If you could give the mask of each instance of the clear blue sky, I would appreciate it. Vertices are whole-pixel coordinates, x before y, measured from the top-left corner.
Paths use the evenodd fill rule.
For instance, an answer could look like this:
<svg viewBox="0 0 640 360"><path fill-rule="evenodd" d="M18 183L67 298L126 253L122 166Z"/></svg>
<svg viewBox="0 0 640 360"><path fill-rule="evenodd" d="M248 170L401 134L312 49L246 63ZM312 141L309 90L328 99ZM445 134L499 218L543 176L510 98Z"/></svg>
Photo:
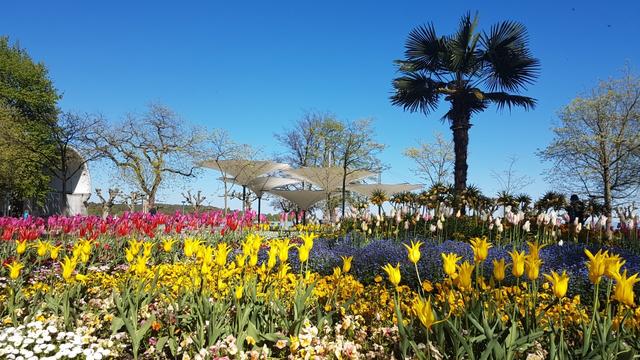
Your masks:
<svg viewBox="0 0 640 360"><path fill-rule="evenodd" d="M410 171L411 163L401 156L403 149L421 139L430 141L435 130L451 137L448 127L439 121L447 106L429 116L410 114L390 105L391 81L396 74L392 61L402 57L406 34L415 26L433 21L439 34L452 33L464 11L480 11L480 27L485 29L500 20L515 20L524 23L529 31L532 53L542 61L541 77L527 92L540 102L535 111L498 112L493 108L472 119L469 150L469 182L480 186L490 196L497 190L490 170L502 171L509 156L519 157L518 169L536 178L534 184L525 189L535 197L550 188L541 175L545 167L533 154L548 143L557 111L573 97L596 84L597 80L616 75L628 60L637 72L640 63L639 26L640 1L592 1L474 2L471 8L463 2L399 1L394 2L354 1L187 2L131 1L11 1L4 4L0 20L0 33L20 42L36 60L46 63L57 88L64 94L60 106L67 111L100 112L115 120L130 111L142 110L150 100L165 103L190 122L212 128L226 128L235 140L263 147L268 154L280 151L273 139L273 133L283 129L309 109L329 111L344 119L374 118L378 140L388 145L382 157L392 168L383 175L383 182L413 182L418 180ZM205 190L211 199L219 186L209 171L186 187ZM94 187L108 187L107 177L94 170ZM179 189L162 193L161 200L180 202Z"/></svg>

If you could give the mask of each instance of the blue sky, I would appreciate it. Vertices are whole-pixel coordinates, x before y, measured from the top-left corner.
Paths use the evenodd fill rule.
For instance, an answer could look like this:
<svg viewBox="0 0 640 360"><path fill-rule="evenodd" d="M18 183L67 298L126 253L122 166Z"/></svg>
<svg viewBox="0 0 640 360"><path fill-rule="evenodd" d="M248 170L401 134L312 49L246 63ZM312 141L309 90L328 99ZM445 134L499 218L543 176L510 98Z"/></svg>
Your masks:
<svg viewBox="0 0 640 360"><path fill-rule="evenodd" d="M44 62L63 98L59 105L66 111L99 112L116 121L126 112L141 111L149 101L159 101L171 107L190 122L210 128L226 128L235 140L262 147L267 154L281 152L272 135L287 127L307 110L329 111L344 119L373 118L378 140L388 145L381 159L392 167L382 177L383 182L414 182L419 180L410 172L411 163L401 155L403 149L419 140L431 141L435 130L451 137L448 126L439 121L447 106L429 116L408 113L390 105L391 81L396 74L392 61L402 57L405 38L413 27L432 21L440 34L452 33L461 15L467 11L478 11L482 30L501 20L516 20L527 25L532 53L541 60L541 77L526 93L538 99L539 106L531 113L519 110L498 112L493 108L473 118L469 149L469 182L480 186L490 196L498 190L490 172L504 170L511 155L520 158L516 169L535 178L535 183L524 189L535 197L551 188L542 177L545 167L534 154L549 142L557 111L578 94L595 85L598 80L617 75L627 61L638 71L640 49L638 45L640 1L598 1L474 2L472 7L461 2L398 1L394 2L352 1L192 2L102 1L12 1L4 4L0 24L0 33L18 41L36 60ZM201 189L213 199L219 187L212 172L205 172L200 178L187 184L186 188ZM179 203L182 187L163 191L160 199ZM109 187L108 176L94 168L94 187Z"/></svg>

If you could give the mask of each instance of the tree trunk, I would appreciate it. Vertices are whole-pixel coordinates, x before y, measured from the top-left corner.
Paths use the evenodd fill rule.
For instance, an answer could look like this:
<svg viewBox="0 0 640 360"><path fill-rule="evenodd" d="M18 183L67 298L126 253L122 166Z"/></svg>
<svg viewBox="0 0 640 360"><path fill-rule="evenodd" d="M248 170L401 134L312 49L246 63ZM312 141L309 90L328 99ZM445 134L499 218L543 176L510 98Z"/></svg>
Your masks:
<svg viewBox="0 0 640 360"><path fill-rule="evenodd" d="M155 192L151 193L147 194L147 200L142 203L146 205L144 206L143 207L143 212L149 212L150 210L155 208L156 201L155 197L156 195Z"/></svg>
<svg viewBox="0 0 640 360"><path fill-rule="evenodd" d="M103 205L102 208L102 219L105 219L109 216L111 208L107 205Z"/></svg>
<svg viewBox="0 0 640 360"><path fill-rule="evenodd" d="M458 113L452 124L451 129L453 132L453 137L455 157L454 172L454 187L457 194L459 194L466 189L467 175L468 166L467 162L468 144L469 141L468 132L471 126L470 121L470 114L465 111L458 111Z"/></svg>
<svg viewBox="0 0 640 360"><path fill-rule="evenodd" d="M347 170L346 165L343 169L342 186L342 218L343 220L345 216L346 198L346 184Z"/></svg>
<svg viewBox="0 0 640 360"><path fill-rule="evenodd" d="M59 206L61 215L66 216L68 215L67 196L67 186L66 181L63 176L61 187L60 202Z"/></svg>
<svg viewBox="0 0 640 360"><path fill-rule="evenodd" d="M608 166L604 166L603 173L603 185L604 189L603 193L604 201L604 215L607 216L606 227L606 235L608 240L612 240L613 234L611 228L612 221L611 217L612 213L612 198L611 187L610 170Z"/></svg>

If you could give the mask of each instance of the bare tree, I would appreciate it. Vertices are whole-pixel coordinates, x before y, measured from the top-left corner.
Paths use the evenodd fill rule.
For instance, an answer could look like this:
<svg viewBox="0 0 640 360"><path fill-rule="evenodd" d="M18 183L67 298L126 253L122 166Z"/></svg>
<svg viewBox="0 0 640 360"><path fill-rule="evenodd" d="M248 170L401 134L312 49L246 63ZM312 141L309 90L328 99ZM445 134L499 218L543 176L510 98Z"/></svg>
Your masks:
<svg viewBox="0 0 640 360"><path fill-rule="evenodd" d="M202 191L198 189L197 193L193 194L192 195L191 190L188 190L185 194L183 191L182 195L185 200L193 209L195 213L199 212L202 205L206 199L206 197L202 195Z"/></svg>
<svg viewBox="0 0 640 360"><path fill-rule="evenodd" d="M627 68L621 78L603 81L586 95L576 98L560 112L560 124L553 129L554 137L549 145L543 150L539 151L539 157L554 164L548 174L548 178L564 190L582 194L594 199L601 199L604 203L604 213L609 219L609 228L613 205L628 199L636 193L640 185L640 102L640 79Z"/></svg>
<svg viewBox="0 0 640 360"><path fill-rule="evenodd" d="M129 114L122 123L101 126L90 139L94 148L100 155L109 160L118 167L124 179L146 195L146 204L150 209L155 207L157 193L169 177L192 177L196 168L196 160L202 153L203 134L197 129L187 126L179 116L166 106L158 104L150 104L146 112L141 115Z"/></svg>
<svg viewBox="0 0 640 360"><path fill-rule="evenodd" d="M526 187L534 183L533 178L525 174L521 175L517 172L516 166L518 159L516 156L510 156L507 160L507 168L501 172L495 170L491 170L491 175L496 181L499 187L498 192L515 198L515 194L521 192Z"/></svg>
<svg viewBox="0 0 640 360"><path fill-rule="evenodd" d="M404 155L414 161L416 166L412 170L415 174L423 179L429 185L450 183L451 179L454 162L454 154L453 143L444 139L442 133L434 133L435 139L433 143L420 142L417 147L409 147L404 151Z"/></svg>
<svg viewBox="0 0 640 360"><path fill-rule="evenodd" d="M101 202L102 214L103 219L107 218L111 212L112 209L118 196L120 196L121 192L118 188L112 188L108 189L108 197L106 198L104 197L100 188L96 188L95 191Z"/></svg>
<svg viewBox="0 0 640 360"><path fill-rule="evenodd" d="M203 157L215 161L218 165L221 160L244 159L256 159L258 151L248 144L239 144L233 141L226 130L222 129L216 129L210 133L205 141L205 148ZM222 169L220 171L221 179L223 186L224 210L226 215L228 208L228 201L233 184Z"/></svg>
<svg viewBox="0 0 640 360"><path fill-rule="evenodd" d="M305 113L302 117L294 122L292 128L284 130L281 134L275 134L275 139L284 147L285 152L277 156L278 161L284 162L296 167L310 167L335 166L339 164L340 158L338 152L340 143L344 135L345 124L337 119L333 114L325 112L310 111ZM287 188L308 190L312 188L312 184L304 181L299 183L287 186ZM285 201L280 206L276 203L272 205L281 207L286 212L297 208L296 206ZM331 213L331 204L327 201L325 210L327 214Z"/></svg>
<svg viewBox="0 0 640 360"><path fill-rule="evenodd" d="M320 166L332 166L339 162L338 147L345 129L345 124L336 118L332 113L312 111L306 113L298 120L293 123L293 127L283 131L283 133L274 135L277 141L285 148L285 152L279 156L279 160L288 163L295 167Z"/></svg>
<svg viewBox="0 0 640 360"><path fill-rule="evenodd" d="M144 194L141 193L136 191L133 191L123 197L123 202L128 208L130 212L134 212L137 204L139 203L137 202L142 202L144 198Z"/></svg>

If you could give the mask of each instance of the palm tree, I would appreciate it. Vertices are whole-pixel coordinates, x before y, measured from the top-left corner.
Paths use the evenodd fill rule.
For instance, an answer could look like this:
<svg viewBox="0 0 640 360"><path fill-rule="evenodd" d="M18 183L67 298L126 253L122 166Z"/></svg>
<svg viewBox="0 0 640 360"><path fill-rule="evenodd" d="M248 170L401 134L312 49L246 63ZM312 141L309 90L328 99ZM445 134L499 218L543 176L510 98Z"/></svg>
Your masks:
<svg viewBox="0 0 640 360"><path fill-rule="evenodd" d="M526 110L532 109L536 103L535 99L517 94L537 78L539 71L539 61L532 57L528 48L528 36L524 26L516 22L506 21L492 26L489 32L476 33L477 15L472 19L469 13L462 17L458 31L450 36L437 36L433 24L417 27L411 31L405 45L405 59L396 61L402 75L393 81L395 92L391 97L392 104L413 112L428 114L436 109L441 99L450 103L450 109L442 118L449 121L453 136L455 157L454 176L455 191L460 192L466 188L467 168L468 130L472 126L470 119L473 114L483 111L491 104L495 104L500 109L516 106L522 107Z"/></svg>
<svg viewBox="0 0 640 360"><path fill-rule="evenodd" d="M387 194L383 190L377 189L372 192L370 200L372 204L377 205L378 207L378 215L382 217L382 207L383 203L387 201L389 198Z"/></svg>

